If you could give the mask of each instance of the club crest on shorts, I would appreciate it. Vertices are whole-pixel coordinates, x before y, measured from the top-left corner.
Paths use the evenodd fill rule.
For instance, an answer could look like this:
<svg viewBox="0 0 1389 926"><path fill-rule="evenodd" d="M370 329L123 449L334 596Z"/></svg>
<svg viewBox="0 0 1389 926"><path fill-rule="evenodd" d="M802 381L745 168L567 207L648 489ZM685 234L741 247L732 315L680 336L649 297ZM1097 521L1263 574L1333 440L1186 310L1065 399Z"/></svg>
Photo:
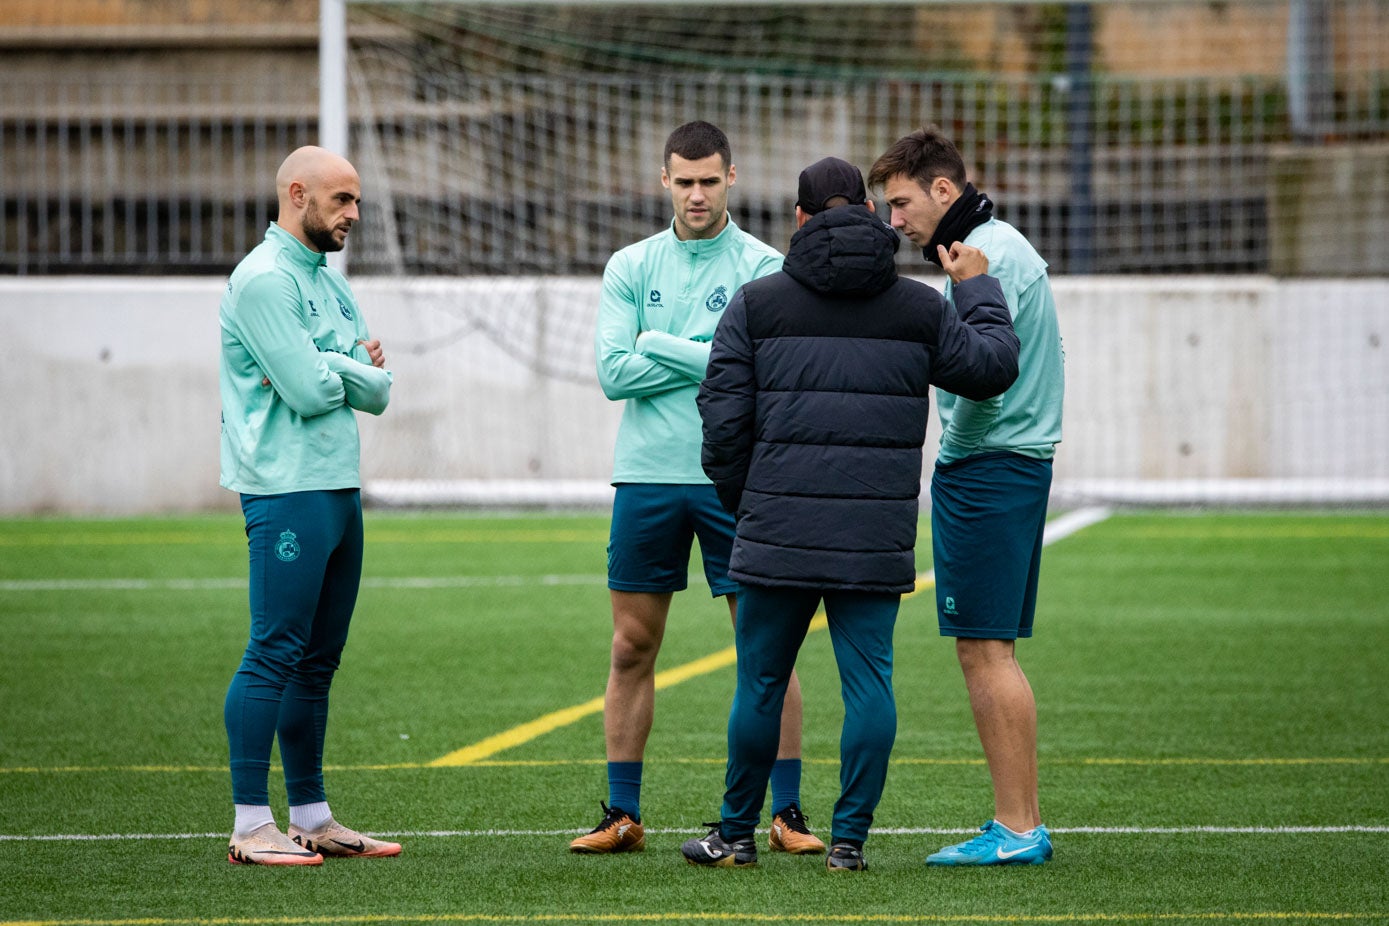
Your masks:
<svg viewBox="0 0 1389 926"><path fill-rule="evenodd" d="M280 534L279 539L274 548L277 558L285 562L292 562L300 556L301 548L296 535L292 531L286 530Z"/></svg>
<svg viewBox="0 0 1389 926"><path fill-rule="evenodd" d="M711 294L706 301L706 309L712 312L716 312L721 311L726 308L729 302L726 286L720 285Z"/></svg>

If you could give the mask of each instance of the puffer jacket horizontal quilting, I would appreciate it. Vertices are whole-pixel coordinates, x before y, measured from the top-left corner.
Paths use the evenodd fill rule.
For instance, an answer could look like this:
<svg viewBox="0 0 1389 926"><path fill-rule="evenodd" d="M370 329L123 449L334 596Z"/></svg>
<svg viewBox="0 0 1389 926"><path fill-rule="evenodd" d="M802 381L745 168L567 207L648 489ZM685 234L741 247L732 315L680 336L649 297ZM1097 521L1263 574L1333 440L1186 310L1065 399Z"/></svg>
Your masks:
<svg viewBox="0 0 1389 926"><path fill-rule="evenodd" d="M935 337L934 315L924 302L944 302L926 287L899 280L895 268L896 233L862 207L842 207L816 215L793 238L783 271L745 288L748 329L755 349L757 386L755 439L743 494L730 574L737 580L761 584L901 592L915 585L914 554L923 445L929 412L930 349Z"/></svg>
<svg viewBox="0 0 1389 926"><path fill-rule="evenodd" d="M738 521L729 574L737 581L761 585L903 593L915 586L915 548L930 388L933 383L997 395L1016 378L1017 343L998 281L985 277L957 286L958 317L935 288L896 276L896 234L863 206L844 206L815 215L794 235L782 271L748 283L738 291L720 323L698 400L704 431L703 468Z"/></svg>

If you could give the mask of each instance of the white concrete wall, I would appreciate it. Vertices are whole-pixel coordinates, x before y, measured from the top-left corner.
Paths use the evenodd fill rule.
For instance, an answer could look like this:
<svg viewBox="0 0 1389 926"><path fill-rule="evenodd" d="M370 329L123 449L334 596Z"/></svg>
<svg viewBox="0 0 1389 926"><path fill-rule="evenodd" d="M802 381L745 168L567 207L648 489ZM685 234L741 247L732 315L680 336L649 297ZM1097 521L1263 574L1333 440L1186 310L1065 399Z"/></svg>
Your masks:
<svg viewBox="0 0 1389 926"><path fill-rule="evenodd" d="M1054 281L1066 349L1068 385L1065 439L1057 460L1057 482L1094 480L1335 479L1369 482L1389 478L1389 280L1280 282L1265 278L1061 278ZM217 486L219 426L217 305L224 281L217 279L11 278L0 287L0 514L161 512L234 507L235 498ZM592 377L592 329L599 281L561 278L504 280L358 280L354 283L373 334L382 338L396 380L391 407L380 420L362 415L364 479L383 484L396 481L551 480L601 485L607 477L620 406L605 400Z"/></svg>

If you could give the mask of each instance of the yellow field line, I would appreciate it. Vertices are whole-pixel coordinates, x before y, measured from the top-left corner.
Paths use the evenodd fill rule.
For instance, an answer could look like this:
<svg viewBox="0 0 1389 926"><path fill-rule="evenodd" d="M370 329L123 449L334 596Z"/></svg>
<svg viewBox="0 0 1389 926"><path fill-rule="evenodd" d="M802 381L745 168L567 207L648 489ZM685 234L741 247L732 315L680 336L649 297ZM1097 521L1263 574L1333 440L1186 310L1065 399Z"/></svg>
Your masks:
<svg viewBox="0 0 1389 926"><path fill-rule="evenodd" d="M443 767L467 765L524 742L603 710L604 704L603 696L574 706L547 714L529 722L492 736L427 763L431 767ZM661 676L657 675L657 688L661 687Z"/></svg>
<svg viewBox="0 0 1389 926"><path fill-rule="evenodd" d="M1286 766L1319 765L1383 764L1389 764L1389 758L1377 757L1334 757L1240 758L1206 758L1184 757L1137 759L1096 757L1061 761L1067 764L1092 765L1124 765L1169 766L1195 765L1208 766ZM1052 760L1047 760L1048 764L1052 764Z"/></svg>
<svg viewBox="0 0 1389 926"><path fill-rule="evenodd" d="M1090 757L1065 758L1052 757L1042 760L1047 767L1161 767L1165 766L1220 767L1289 767L1389 765L1389 757L1283 757L1249 758L1172 757L1168 758ZM30 766L0 767L0 774L145 773L177 773L226 774L226 766L156 765L132 765L128 766L64 766L52 767ZM606 764L602 758L581 759L539 759L527 760L477 759L462 764L475 768L509 768L581 766ZM984 758L946 757L894 757L889 760L892 765L953 767L984 765ZM334 772L413 770L442 767L438 760L428 762L415 762L325 766L325 771ZM676 757L657 760L674 764L723 765L726 759L717 757ZM807 758L801 760L807 765L839 765L839 758Z"/></svg>
<svg viewBox="0 0 1389 926"><path fill-rule="evenodd" d="M1117 923L1140 922L1272 922L1295 921L1382 922L1389 918L1389 912L1283 911L1154 913L1147 912L1036 914L818 914L672 911L645 913L584 913L486 914L478 913L374 914L262 917L151 917L108 919L0 920L0 926L294 926L298 924L330 924L537 923L630 923L701 922L920 924L1041 924L1083 922Z"/></svg>
<svg viewBox="0 0 1389 926"><path fill-rule="evenodd" d="M432 767L453 767L473 764L604 710L604 698L600 696L577 705L550 713L450 753L428 763ZM736 664L736 649L731 646L707 656L659 673L655 677L655 689L659 691L688 680ZM811 633L827 625L822 615L817 615L810 627Z"/></svg>
<svg viewBox="0 0 1389 926"><path fill-rule="evenodd" d="M551 713L443 756L429 764L437 767L466 765L485 759L603 710L603 698L595 698L582 704ZM655 684L657 690L736 664L735 647L729 648L656 675ZM1108 517L1109 509L1093 508L1073 511L1048 523L1048 535L1044 545ZM902 598L909 598L935 587L934 569L917 576L913 589ZM824 613L820 611L812 620L808 633L824 629L827 625Z"/></svg>
<svg viewBox="0 0 1389 926"><path fill-rule="evenodd" d="M543 716L450 753L427 764L433 767L453 767L472 764L602 711L604 707L604 697L596 698ZM658 691L736 664L736 648L730 646L720 651L659 673L655 677L655 687ZM934 574L928 573L917 578L914 589L903 597L910 597L934 586ZM807 634L824 629L828 623L823 612L818 612L812 621Z"/></svg>

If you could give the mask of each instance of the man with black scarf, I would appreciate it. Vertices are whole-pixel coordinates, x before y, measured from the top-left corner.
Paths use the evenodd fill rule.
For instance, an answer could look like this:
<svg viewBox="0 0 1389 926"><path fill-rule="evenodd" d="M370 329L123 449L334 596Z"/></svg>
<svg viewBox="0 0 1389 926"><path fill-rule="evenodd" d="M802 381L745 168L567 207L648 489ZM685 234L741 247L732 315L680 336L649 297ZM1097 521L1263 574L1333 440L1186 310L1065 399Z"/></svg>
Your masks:
<svg viewBox="0 0 1389 926"><path fill-rule="evenodd" d="M1016 376L1018 347L997 281L986 275L988 263L979 250L954 243L937 255L956 284L957 312L933 288L896 274L897 235L874 215L858 168L838 158L825 158L802 171L798 189L797 224L782 271L745 284L735 294L715 332L697 401L703 425L702 465L724 506L738 518L728 575L740 584L736 622L737 686L729 721L729 753L721 818L708 835L686 841L681 852L693 864L724 867L755 864L754 834L778 744L778 718L799 647L822 600L842 681L845 711L841 742L841 795L835 806L827 867L834 872L866 869L862 847L883 787L897 724L891 681L893 629L901 595L915 588L915 546L930 385L937 385L981 401L1006 389Z"/></svg>
<svg viewBox="0 0 1389 926"><path fill-rule="evenodd" d="M1050 836L1040 817L1037 778L1037 725L1034 695L1015 655L1015 641L1032 635L1043 533L1056 443L1060 442L1064 386L1062 343L1045 261L1015 228L992 217L993 203L966 180L965 164L955 145L933 126L901 138L873 164L869 185L883 188L893 227L922 248L925 258L940 265L938 244L962 241L983 251L1003 289L1021 345L1018 379L1003 395L985 401L937 392L943 435L931 486L933 546L938 620L942 636L953 636L994 789L994 815L977 837L928 856L928 865L1042 864L1053 856Z"/></svg>

